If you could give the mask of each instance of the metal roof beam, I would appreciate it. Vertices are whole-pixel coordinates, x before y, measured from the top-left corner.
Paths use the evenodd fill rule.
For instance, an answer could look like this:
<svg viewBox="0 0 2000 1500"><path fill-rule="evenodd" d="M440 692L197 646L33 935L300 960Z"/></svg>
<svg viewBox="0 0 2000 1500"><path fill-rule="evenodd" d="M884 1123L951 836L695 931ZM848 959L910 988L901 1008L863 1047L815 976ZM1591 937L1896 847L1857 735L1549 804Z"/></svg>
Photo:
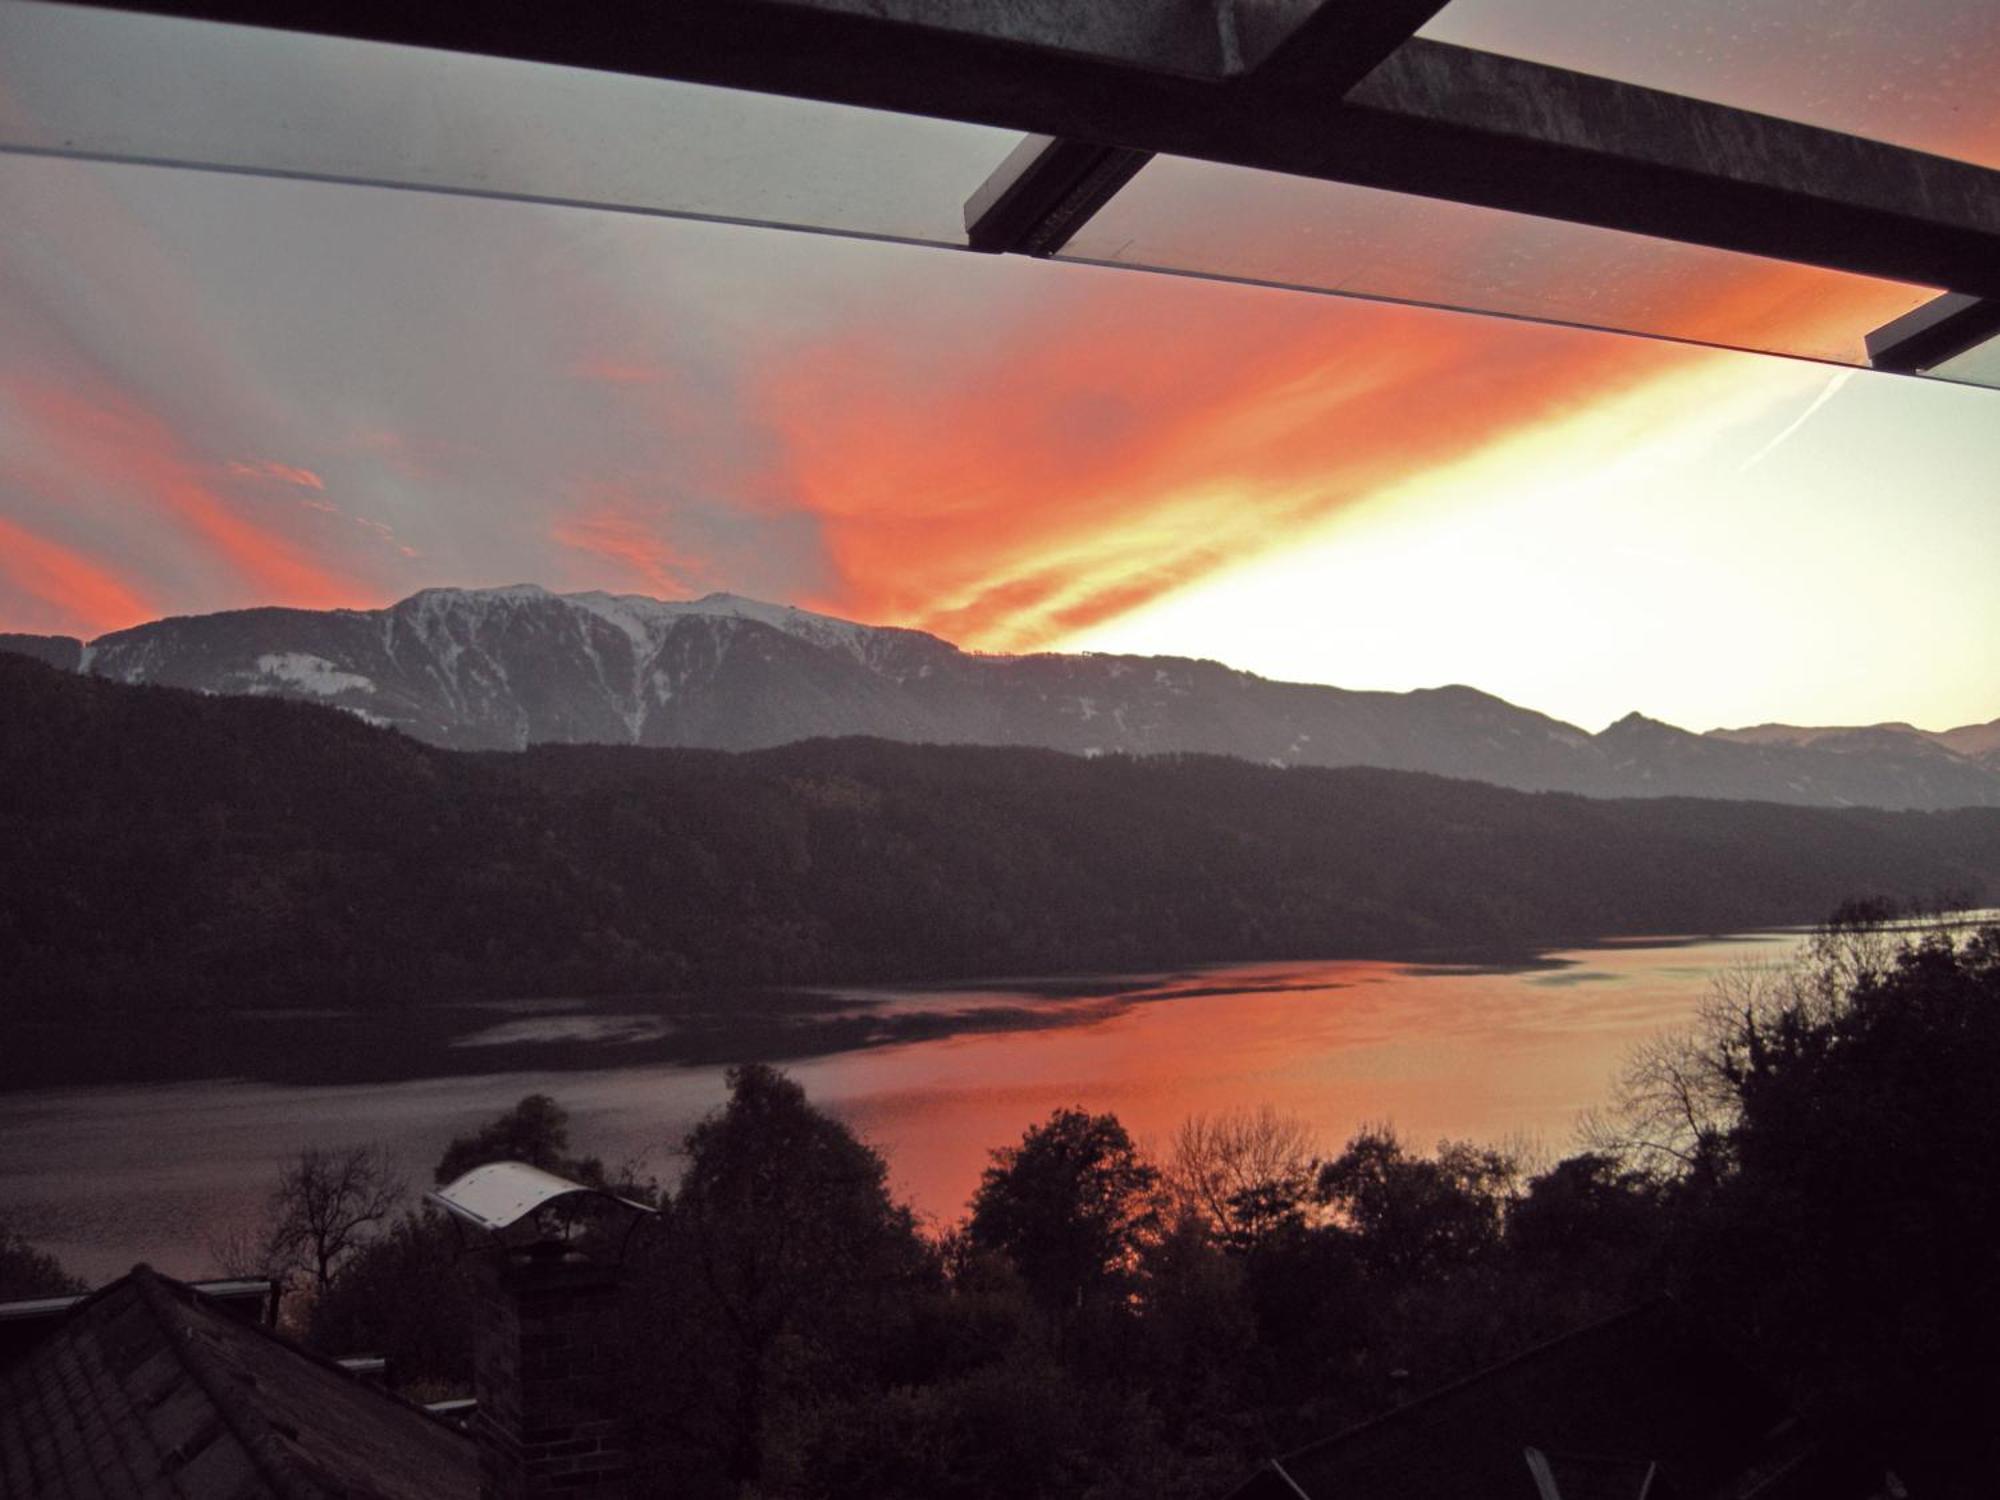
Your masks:
<svg viewBox="0 0 2000 1500"><path fill-rule="evenodd" d="M1927 371L2000 335L2000 299L1985 299L1957 293L1944 295L1867 334L1865 344L1872 367L1906 374Z"/></svg>
<svg viewBox="0 0 2000 1500"><path fill-rule="evenodd" d="M1314 148L1301 141L1292 171L1961 291L2000 296L2000 172L1896 146L1589 75L1418 39L1405 46L1353 90Z"/></svg>
<svg viewBox="0 0 2000 1500"><path fill-rule="evenodd" d="M966 202L964 214L968 243L976 251L1022 253L1043 258L1054 254L1152 158L1152 153L1033 134L1025 138Z"/></svg>
<svg viewBox="0 0 2000 1500"><path fill-rule="evenodd" d="M1277 4L1230 6L1219 12L1227 85L1213 96L1212 107L1236 114L1250 127L1293 110L1319 108L1337 100L1406 41L1448 0L1382 0L1365 5L1335 0L1316 9ZM1030 136L965 204L968 241L974 250L1053 255L1151 159L1153 152L1060 137Z"/></svg>

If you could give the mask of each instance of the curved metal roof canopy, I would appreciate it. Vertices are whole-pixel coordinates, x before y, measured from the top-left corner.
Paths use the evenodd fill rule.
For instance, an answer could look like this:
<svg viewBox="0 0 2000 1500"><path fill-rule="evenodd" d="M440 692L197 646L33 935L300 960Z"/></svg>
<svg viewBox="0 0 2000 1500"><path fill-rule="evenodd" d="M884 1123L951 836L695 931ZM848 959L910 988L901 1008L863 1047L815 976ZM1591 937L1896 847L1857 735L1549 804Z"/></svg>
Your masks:
<svg viewBox="0 0 2000 1500"><path fill-rule="evenodd" d="M23 103L0 121L0 151L341 181L787 227L1077 260L1564 323L1984 384L2000 383L2000 169L1743 108L1418 35L1448 0L773 0L580 0L569 6L412 6L387 0L90 0L83 5L0 4L0 92ZM1275 226L1249 247L1226 232L1240 216L1215 207L1213 170L1248 173ZM1417 275L1409 242L1486 252L1468 276ZM1666 280L1670 318L1604 292ZM1736 307L1744 287L1780 294L1770 318ZM1518 295L1523 266L1546 272L1547 296ZM1007 131L1036 137L1003 162ZM1905 35L1923 38L1928 11L1918 5ZM521 167L548 151L557 164L540 174Z"/></svg>
<svg viewBox="0 0 2000 1500"><path fill-rule="evenodd" d="M655 1208L596 1187L585 1185L522 1162L504 1161L476 1167L444 1187L425 1193L425 1200L440 1205L458 1219L497 1234L552 1203L581 1196L601 1198L646 1215L658 1214Z"/></svg>

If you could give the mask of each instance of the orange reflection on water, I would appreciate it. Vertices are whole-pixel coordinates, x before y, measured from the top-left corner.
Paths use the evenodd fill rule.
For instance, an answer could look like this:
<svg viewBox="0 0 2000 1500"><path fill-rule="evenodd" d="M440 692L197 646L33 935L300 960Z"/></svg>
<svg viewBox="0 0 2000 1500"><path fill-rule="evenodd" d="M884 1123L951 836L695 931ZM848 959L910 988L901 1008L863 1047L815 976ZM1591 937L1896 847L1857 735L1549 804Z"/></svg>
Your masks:
<svg viewBox="0 0 2000 1500"><path fill-rule="evenodd" d="M1390 1120L1419 1148L1447 1136L1499 1143L1537 1135L1553 1154L1569 1151L1575 1112L1599 1101L1631 1043L1692 1018L1718 969L1784 957L1795 938L1750 936L1680 942L1649 940L1560 953L1530 968L1416 967L1364 961L1224 966L1164 977L844 992L851 1011L994 1012L986 1021L1047 1023L825 1056L786 1065L815 1103L846 1119L887 1156L894 1189L937 1225L957 1221L991 1153L1062 1105L1115 1112L1144 1146L1163 1152L1188 1114L1267 1104L1305 1119L1331 1153L1361 1124ZM468 1072L379 1083L306 1085L227 1079L0 1094L0 1214L84 1275L106 1280L143 1258L177 1276L212 1274L211 1231L258 1222L273 1165L304 1145L380 1144L413 1170L532 1090L550 1093L572 1114L572 1140L595 1154L673 1179L681 1164L671 1146L727 1093L722 1067L618 1063L622 1044L670 1026L657 1015L607 1014L552 1001L482 1015L454 1054ZM535 1039L601 1041L607 1068L580 1072L490 1071L488 1043Z"/></svg>
<svg viewBox="0 0 2000 1500"><path fill-rule="evenodd" d="M1773 935L1707 940L1684 945L1599 948L1553 955L1550 967L1507 969L1355 961L1234 966L1133 983L1112 996L1044 1002L1092 1018L1046 1029L985 1033L812 1061L792 1068L815 1100L841 1114L887 1155L896 1189L941 1223L958 1217L993 1147L1014 1142L1026 1127L1068 1104L1117 1114L1138 1141L1163 1154L1188 1115L1268 1103L1305 1121L1332 1152L1363 1124L1390 1121L1413 1144L1427 1148L1441 1138L1534 1142L1559 1155L1573 1149L1577 1114L1601 1101L1631 1045L1661 1030L1691 1022L1717 970L1781 956L1793 940ZM986 1003L1038 1004L1024 991L980 993ZM943 997L909 994L901 1002L915 1009Z"/></svg>

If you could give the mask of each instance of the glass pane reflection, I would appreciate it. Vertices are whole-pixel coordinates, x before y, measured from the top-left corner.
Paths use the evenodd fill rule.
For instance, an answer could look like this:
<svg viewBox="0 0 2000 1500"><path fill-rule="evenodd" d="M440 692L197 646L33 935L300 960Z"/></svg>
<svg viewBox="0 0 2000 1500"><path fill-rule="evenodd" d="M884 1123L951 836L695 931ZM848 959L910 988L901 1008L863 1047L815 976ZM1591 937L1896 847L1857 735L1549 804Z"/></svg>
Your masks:
<svg viewBox="0 0 2000 1500"><path fill-rule="evenodd" d="M1932 377L2000 389L2000 336L1987 341L1924 372Z"/></svg>
<svg viewBox="0 0 2000 1500"><path fill-rule="evenodd" d="M1162 157L1149 164L1068 246L1065 257L1498 314L1853 364L1866 364L1865 332L1933 298L1929 289L1625 233L1401 194Z"/></svg>
<svg viewBox="0 0 2000 1500"><path fill-rule="evenodd" d="M965 242L960 205L1017 142L1018 133L801 100L484 57L169 18L9 0L0 6L0 149L225 169L617 208L955 245Z"/></svg>

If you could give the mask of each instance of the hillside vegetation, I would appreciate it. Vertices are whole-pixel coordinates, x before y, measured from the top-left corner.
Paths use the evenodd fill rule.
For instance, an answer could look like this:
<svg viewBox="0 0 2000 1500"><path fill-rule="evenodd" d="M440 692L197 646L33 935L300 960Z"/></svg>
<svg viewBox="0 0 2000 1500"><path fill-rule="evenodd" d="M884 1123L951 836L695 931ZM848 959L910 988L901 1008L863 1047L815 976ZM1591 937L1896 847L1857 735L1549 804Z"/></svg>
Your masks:
<svg viewBox="0 0 2000 1500"><path fill-rule="evenodd" d="M431 997L628 991L686 986L1129 969L1231 959L1404 955L1625 933L1722 930L1814 919L1854 894L1990 896L2000 885L2000 809L1899 813L1689 800L1599 801L1384 770L1271 768L1215 757L1079 758L1054 752L825 739L751 753L570 746L488 755L441 751L327 708L114 684L0 653L0 966L12 1006L393 1004Z"/></svg>

